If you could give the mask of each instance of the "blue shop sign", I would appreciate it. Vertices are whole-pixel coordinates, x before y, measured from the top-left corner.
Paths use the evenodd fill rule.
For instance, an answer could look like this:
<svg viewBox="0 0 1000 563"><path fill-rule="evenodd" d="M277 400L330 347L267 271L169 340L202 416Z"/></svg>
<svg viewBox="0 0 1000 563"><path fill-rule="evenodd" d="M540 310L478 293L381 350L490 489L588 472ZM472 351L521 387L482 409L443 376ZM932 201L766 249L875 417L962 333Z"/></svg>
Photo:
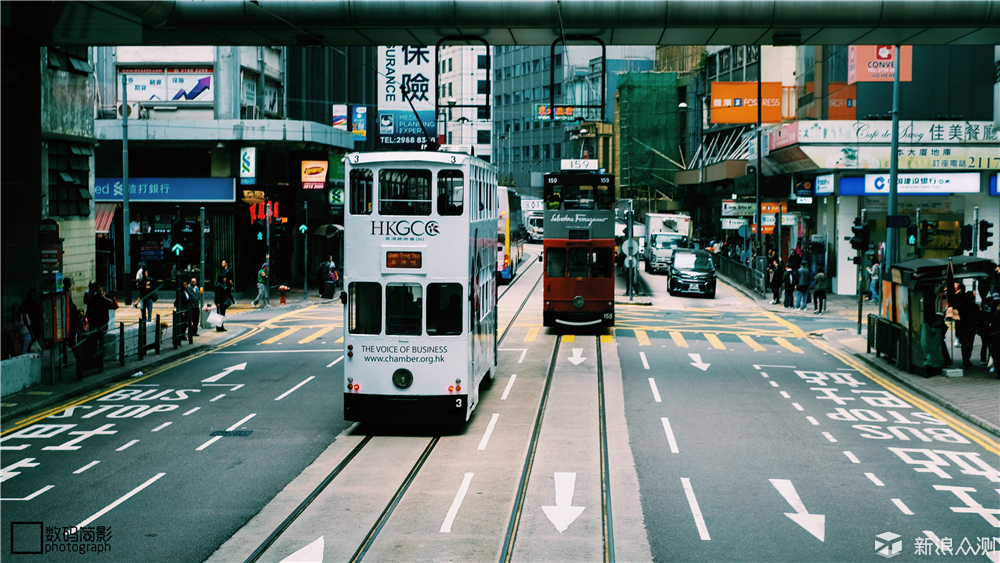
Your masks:
<svg viewBox="0 0 1000 563"><path fill-rule="evenodd" d="M994 175L994 176L990 178L990 187L989 191L990 195L996 196L1000 195L1000 190L998 190L998 175Z"/></svg>
<svg viewBox="0 0 1000 563"><path fill-rule="evenodd" d="M236 178L130 178L129 202L234 202L236 198ZM96 178L95 183L96 201L118 202L122 201L122 178Z"/></svg>

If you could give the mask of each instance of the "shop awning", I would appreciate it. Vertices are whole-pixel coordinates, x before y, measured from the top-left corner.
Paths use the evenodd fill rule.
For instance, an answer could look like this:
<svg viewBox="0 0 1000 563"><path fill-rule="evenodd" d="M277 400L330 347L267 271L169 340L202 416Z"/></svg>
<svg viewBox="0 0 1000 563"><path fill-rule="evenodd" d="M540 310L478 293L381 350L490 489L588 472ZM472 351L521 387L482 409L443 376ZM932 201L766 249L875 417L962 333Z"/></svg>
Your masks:
<svg viewBox="0 0 1000 563"><path fill-rule="evenodd" d="M115 203L95 203L95 234L108 234L119 204Z"/></svg>

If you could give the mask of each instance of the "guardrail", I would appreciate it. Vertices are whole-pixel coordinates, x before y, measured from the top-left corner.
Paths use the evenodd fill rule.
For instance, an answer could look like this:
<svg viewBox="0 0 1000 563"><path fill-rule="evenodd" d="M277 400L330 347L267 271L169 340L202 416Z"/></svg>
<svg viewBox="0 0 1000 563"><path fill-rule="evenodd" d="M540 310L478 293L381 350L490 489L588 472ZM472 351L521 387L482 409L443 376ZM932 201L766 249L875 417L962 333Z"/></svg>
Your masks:
<svg viewBox="0 0 1000 563"><path fill-rule="evenodd" d="M877 315L869 314L868 319L867 349L869 353L874 349L876 357L884 356L888 361L909 373L911 366L910 339L906 327L888 320Z"/></svg>
<svg viewBox="0 0 1000 563"><path fill-rule="evenodd" d="M730 280L756 293L761 297L765 297L767 293L766 282L766 272L757 270L726 257L721 254L715 253L713 256L716 266L717 273L724 276Z"/></svg>

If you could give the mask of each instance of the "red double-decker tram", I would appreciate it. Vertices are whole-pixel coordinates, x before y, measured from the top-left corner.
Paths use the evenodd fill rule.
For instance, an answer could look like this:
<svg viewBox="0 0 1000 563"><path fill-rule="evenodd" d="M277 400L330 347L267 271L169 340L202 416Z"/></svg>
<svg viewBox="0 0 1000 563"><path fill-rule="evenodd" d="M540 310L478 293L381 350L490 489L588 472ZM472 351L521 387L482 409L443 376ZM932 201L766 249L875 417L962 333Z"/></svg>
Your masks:
<svg viewBox="0 0 1000 563"><path fill-rule="evenodd" d="M603 327L614 326L614 261L615 255L614 176L589 172L546 173L544 181L545 210L544 215L544 287L543 324L548 327Z"/></svg>

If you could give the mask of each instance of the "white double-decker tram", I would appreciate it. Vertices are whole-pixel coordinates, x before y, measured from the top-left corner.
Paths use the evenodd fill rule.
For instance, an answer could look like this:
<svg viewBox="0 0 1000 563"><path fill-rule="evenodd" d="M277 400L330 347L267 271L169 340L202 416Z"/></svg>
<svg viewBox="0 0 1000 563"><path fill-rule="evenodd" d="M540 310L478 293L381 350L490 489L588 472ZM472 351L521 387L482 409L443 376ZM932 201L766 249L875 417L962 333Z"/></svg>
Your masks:
<svg viewBox="0 0 1000 563"><path fill-rule="evenodd" d="M345 313L344 410L345 420L378 423L436 424L467 421L479 401L479 384L495 370L497 345L496 282L497 177L495 168L481 159L462 153L406 151L349 154L346 158L345 271L346 302Z"/></svg>

